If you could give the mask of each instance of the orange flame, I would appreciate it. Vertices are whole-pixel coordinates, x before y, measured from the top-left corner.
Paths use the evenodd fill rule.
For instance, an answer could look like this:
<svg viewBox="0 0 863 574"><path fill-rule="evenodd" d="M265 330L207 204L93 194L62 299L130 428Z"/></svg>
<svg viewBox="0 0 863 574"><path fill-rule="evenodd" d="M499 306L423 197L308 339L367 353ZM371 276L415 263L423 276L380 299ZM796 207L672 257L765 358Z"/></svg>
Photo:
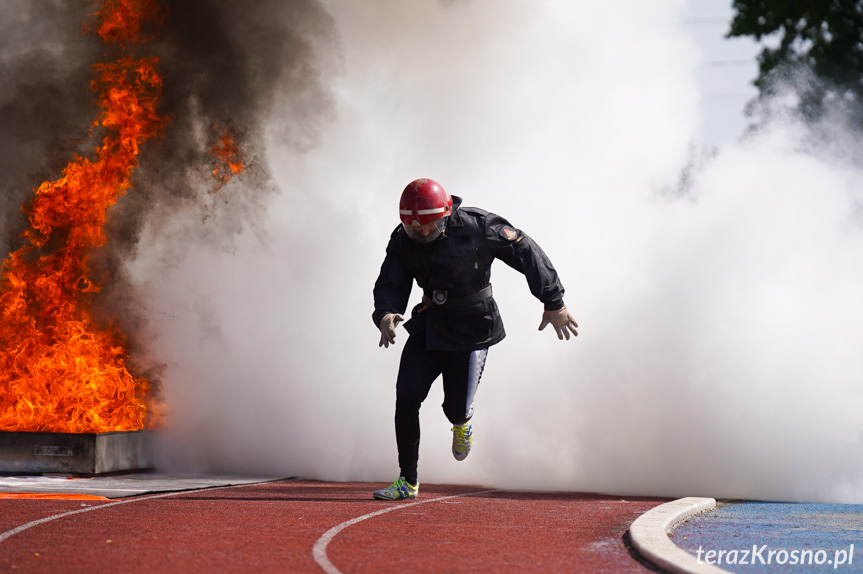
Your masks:
<svg viewBox="0 0 863 574"><path fill-rule="evenodd" d="M138 145L158 134L165 123L156 112L162 85L155 58L139 59L124 57L114 62L95 65L92 89L99 93L98 102L102 111L94 126L106 130L101 146L95 146L96 161L76 156L58 180L42 183L26 211L32 227L21 235L29 243L11 254L3 264L0 295L0 431L95 432L144 429L148 416L149 381L129 373L123 335L111 326L100 329L89 312L91 298L102 286L91 276L90 251L105 243L106 212L131 187L130 174L137 163ZM156 14L154 0L105 0L97 15L103 19L98 33L106 40L121 44L141 40L141 24Z"/></svg>
<svg viewBox="0 0 863 574"><path fill-rule="evenodd" d="M163 18L157 0L103 0L102 5L95 15L101 18L101 23L96 30L105 42L114 42L120 45L145 42L149 39L142 30L147 21L161 24Z"/></svg>
<svg viewBox="0 0 863 574"><path fill-rule="evenodd" d="M228 183L232 178L245 170L245 165L241 158L240 149L235 137L230 129L226 129L221 131L217 141L209 150L209 153L216 157L218 162L217 166L212 170L212 175L218 182L217 187L209 192L214 193L218 191ZM211 128L212 131L216 131L215 123Z"/></svg>

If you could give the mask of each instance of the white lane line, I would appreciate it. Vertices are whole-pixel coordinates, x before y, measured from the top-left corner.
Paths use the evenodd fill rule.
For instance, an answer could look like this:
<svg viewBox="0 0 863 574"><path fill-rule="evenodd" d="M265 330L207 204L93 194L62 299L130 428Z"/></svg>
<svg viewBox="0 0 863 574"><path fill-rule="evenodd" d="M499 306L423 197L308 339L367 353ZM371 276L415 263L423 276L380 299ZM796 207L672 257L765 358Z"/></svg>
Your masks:
<svg viewBox="0 0 863 574"><path fill-rule="evenodd" d="M206 490L216 490L235 487L236 486L250 486L248 485L229 485L222 487L212 487L190 490L185 490L148 496L132 498L91 507L75 510L32 521L7 531L0 534L0 542L28 529L54 520L81 513L97 510L122 504L155 499L201 491Z"/></svg>
<svg viewBox="0 0 863 574"><path fill-rule="evenodd" d="M315 542L312 552L315 562L328 574L343 574L331 562L327 556L326 549L331 540L343 530L350 526L370 518L383 514L397 510L409 508L421 504L433 502L439 502L456 498L484 494L498 491L498 489L472 492L423 500L419 501L399 504L346 521L330 529L326 532Z"/></svg>

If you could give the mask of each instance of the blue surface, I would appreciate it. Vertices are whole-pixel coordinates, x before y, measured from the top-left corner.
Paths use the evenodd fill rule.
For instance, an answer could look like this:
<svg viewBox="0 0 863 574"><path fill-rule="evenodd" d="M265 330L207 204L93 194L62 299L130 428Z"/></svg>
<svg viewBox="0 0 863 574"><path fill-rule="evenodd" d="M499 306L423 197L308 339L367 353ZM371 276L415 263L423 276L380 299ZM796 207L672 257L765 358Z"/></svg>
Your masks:
<svg viewBox="0 0 863 574"><path fill-rule="evenodd" d="M809 504L793 503L742 502L721 504L718 508L694 517L673 530L671 539L675 544L700 558L702 562L709 562L731 572L777 572L790 573L813 572L863 572L863 505Z"/></svg>

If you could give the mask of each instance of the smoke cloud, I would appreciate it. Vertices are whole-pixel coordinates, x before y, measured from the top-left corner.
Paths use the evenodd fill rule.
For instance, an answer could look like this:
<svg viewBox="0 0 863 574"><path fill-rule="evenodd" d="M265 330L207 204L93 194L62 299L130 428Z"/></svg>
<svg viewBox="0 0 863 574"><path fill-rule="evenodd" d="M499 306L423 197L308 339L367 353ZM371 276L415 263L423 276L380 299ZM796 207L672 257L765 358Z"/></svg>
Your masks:
<svg viewBox="0 0 863 574"><path fill-rule="evenodd" d="M379 349L370 296L396 216L396 199L407 181L430 176L470 204L501 214L537 240L553 260L567 289L566 303L581 324L580 337L567 343L536 329L542 310L520 275L497 263L492 278L509 337L491 350L476 402L474 451L466 462L453 461L439 382L423 406L419 480L504 487L650 495L859 502L863 499L861 448L860 325L863 281L859 148L837 117L806 128L778 101L765 110L762 128L706 154L699 149L698 53L681 25L681 1L592 3L518 2L358 3L332 0L322 4L259 2L235 14L229 3L196 2L205 14L177 8L160 48L166 71L166 105L176 114L165 140L153 146L138 172L141 185L117 206L116 234L131 229L121 273L145 322L136 333L143 362L163 365L163 389L170 413L160 452L161 468L296 475L327 480L393 481L398 471L393 426L394 388L403 331L395 348ZM245 136L261 176L233 181L213 195L191 156L213 121L230 123ZM48 145L22 127L17 133L40 150ZM196 40L201 29L221 31L206 42ZM3 107L26 105L9 91ZM71 120L53 131L75 131Z"/></svg>
<svg viewBox="0 0 863 574"><path fill-rule="evenodd" d="M20 208L21 203L42 181L56 177L74 153L83 153L82 139L86 139L89 126L93 119L93 97L88 88L91 78L90 65L98 56L98 40L81 39L82 6L66 2L30 2L26 0L3 0L4 17L0 23L0 81L4 87L0 94L0 172L4 173L0 185L0 247L6 252L15 247L16 237L26 226L26 219ZM75 26L65 25L71 21L78 22Z"/></svg>

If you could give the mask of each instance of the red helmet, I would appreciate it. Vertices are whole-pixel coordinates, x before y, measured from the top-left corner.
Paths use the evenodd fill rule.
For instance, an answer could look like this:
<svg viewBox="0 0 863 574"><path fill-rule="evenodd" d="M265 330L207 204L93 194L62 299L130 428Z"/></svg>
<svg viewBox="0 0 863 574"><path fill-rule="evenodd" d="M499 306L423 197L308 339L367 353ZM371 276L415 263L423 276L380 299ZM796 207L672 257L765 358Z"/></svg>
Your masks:
<svg viewBox="0 0 863 574"><path fill-rule="evenodd" d="M425 225L436 221L452 214L452 198L443 188L440 184L430 179L422 178L414 181L407 185L401 196L399 204L399 210L401 221L408 227L412 226L415 221L417 225Z"/></svg>

